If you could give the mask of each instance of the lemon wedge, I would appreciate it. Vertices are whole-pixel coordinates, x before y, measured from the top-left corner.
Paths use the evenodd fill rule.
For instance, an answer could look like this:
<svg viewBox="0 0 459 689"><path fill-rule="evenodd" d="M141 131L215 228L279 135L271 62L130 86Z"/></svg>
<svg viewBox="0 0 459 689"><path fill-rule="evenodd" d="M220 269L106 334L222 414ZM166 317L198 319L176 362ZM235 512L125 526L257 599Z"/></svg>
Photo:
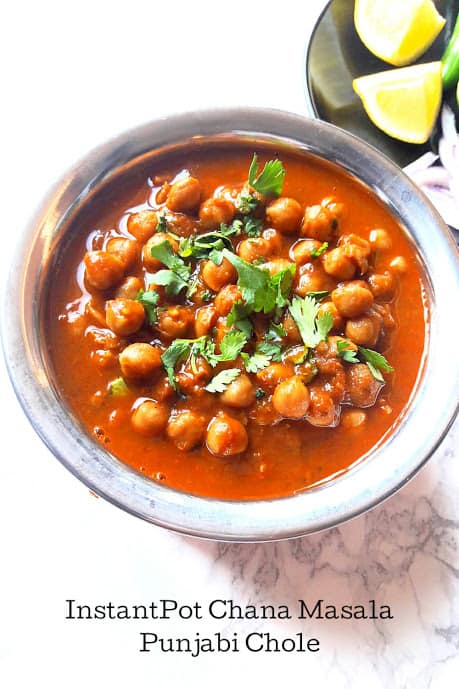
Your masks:
<svg viewBox="0 0 459 689"><path fill-rule="evenodd" d="M358 94L369 117L375 125L391 137L406 142L420 144L426 142L432 131L440 108L442 93L442 63L438 61L385 71L357 78L353 82L354 91Z"/></svg>
<svg viewBox="0 0 459 689"><path fill-rule="evenodd" d="M355 26L361 40L371 52L381 59L396 66L403 66L409 64L425 52L440 32L446 21L438 12L432 0L355 0L354 18Z"/></svg>

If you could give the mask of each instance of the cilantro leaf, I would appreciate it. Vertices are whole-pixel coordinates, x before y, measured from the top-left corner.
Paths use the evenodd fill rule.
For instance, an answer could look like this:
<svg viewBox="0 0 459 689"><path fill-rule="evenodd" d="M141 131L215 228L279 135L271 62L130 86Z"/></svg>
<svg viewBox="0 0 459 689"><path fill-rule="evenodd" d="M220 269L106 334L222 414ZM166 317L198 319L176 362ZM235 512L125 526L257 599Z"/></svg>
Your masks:
<svg viewBox="0 0 459 689"><path fill-rule="evenodd" d="M166 291L168 294L177 295L182 289L187 287L191 271L191 267L185 264L182 258L175 254L169 241L165 240L151 248L151 255L167 266L168 270L160 270L155 273L152 279L153 284L166 286Z"/></svg>
<svg viewBox="0 0 459 689"><path fill-rule="evenodd" d="M261 194L266 195L278 196L281 194L285 173L282 162L278 160L271 160L264 164L264 168L258 176L258 159L256 154L254 154L249 170L248 179L249 185Z"/></svg>
<svg viewBox="0 0 459 689"><path fill-rule="evenodd" d="M323 242L321 246L317 249L313 248L311 252L311 257L314 258L320 257L327 249L329 245L328 242Z"/></svg>
<svg viewBox="0 0 459 689"><path fill-rule="evenodd" d="M239 368L231 368L220 371L216 376L214 376L210 382L204 389L212 393L221 393L225 391L228 385L236 379L240 375L241 371Z"/></svg>
<svg viewBox="0 0 459 689"><path fill-rule="evenodd" d="M229 327L233 326L244 333L247 339L251 337L253 329L252 324L248 317L251 311L251 308L242 302L235 302L232 307L231 310L227 316L226 323Z"/></svg>
<svg viewBox="0 0 459 689"><path fill-rule="evenodd" d="M232 330L224 336L220 344L220 349L221 353L218 357L219 361L233 361L238 357L247 342L247 336L241 331Z"/></svg>
<svg viewBox="0 0 459 689"><path fill-rule="evenodd" d="M255 196L251 195L239 195L237 202L237 206L238 210L242 215L246 215L250 214L258 208L259 202Z"/></svg>
<svg viewBox="0 0 459 689"><path fill-rule="evenodd" d="M295 321L305 345L310 348L317 346L320 342L327 339L328 333L333 326L333 319L330 313L326 312L323 316L317 317L318 310L320 305L311 297L306 296L305 298L295 297L289 307L290 312Z"/></svg>
<svg viewBox="0 0 459 689"><path fill-rule="evenodd" d="M296 270L296 266L292 263L291 265L275 274L271 279L272 285L277 289L276 300L276 306L280 308L287 306Z"/></svg>
<svg viewBox="0 0 459 689"><path fill-rule="evenodd" d="M312 292L307 292L306 296L310 297L318 301L321 301L328 296L329 296L329 292L327 291L310 291Z"/></svg>
<svg viewBox="0 0 459 689"><path fill-rule="evenodd" d="M276 342L269 341L264 338L258 346L258 351L268 356L271 360L276 362L281 361L282 357L282 347L280 343Z"/></svg>
<svg viewBox="0 0 459 689"><path fill-rule="evenodd" d="M351 344L346 340L341 339L337 341L337 351L338 355L345 361L349 363L359 363L359 359L357 357L357 352L349 348Z"/></svg>
<svg viewBox="0 0 459 689"><path fill-rule="evenodd" d="M270 356L258 351L251 356L246 353L242 353L241 355L243 359L246 370L250 373L256 373L261 370L268 366L271 360Z"/></svg>
<svg viewBox="0 0 459 689"><path fill-rule="evenodd" d="M158 221L156 227L156 232L163 232L161 233L167 232L168 224L167 225L167 220L164 214L162 213L158 215Z"/></svg>
<svg viewBox="0 0 459 689"><path fill-rule="evenodd" d="M208 290L206 290L201 293L201 298L203 302L209 302L213 300L215 295L212 291Z"/></svg>
<svg viewBox="0 0 459 689"><path fill-rule="evenodd" d="M238 271L238 285L242 292L243 298L246 303L253 311L257 312L264 311L265 314L273 310L276 304L277 290L272 284L270 275L266 270L253 265L242 259L233 253L224 249L223 254Z"/></svg>
<svg viewBox="0 0 459 689"><path fill-rule="evenodd" d="M156 324L158 320L157 311L157 305L159 298L159 293L155 290L150 290L146 291L141 288L137 294L135 299L141 303L145 310L149 324L152 325Z"/></svg>
<svg viewBox="0 0 459 689"><path fill-rule="evenodd" d="M271 321L266 332L265 337L270 340L273 340L278 338L282 338L287 336L287 332L282 325Z"/></svg>
<svg viewBox="0 0 459 689"><path fill-rule="evenodd" d="M174 369L176 364L187 356L191 349L191 345L192 341L184 339L176 339L161 356L162 362L167 374L170 383L173 389L177 391L177 386Z"/></svg>
<svg viewBox="0 0 459 689"><path fill-rule="evenodd" d="M358 346L359 353L365 360L374 378L380 382L385 382L381 372L382 371L391 372L394 370L392 366L390 366L384 356L373 350Z"/></svg>
<svg viewBox="0 0 459 689"><path fill-rule="evenodd" d="M257 388L255 392L255 396L257 400L261 399L266 396L266 392L261 388Z"/></svg>
<svg viewBox="0 0 459 689"><path fill-rule="evenodd" d="M244 219L244 231L249 238L255 238L260 236L261 234L263 224L262 220L253 218L252 216L249 216Z"/></svg>

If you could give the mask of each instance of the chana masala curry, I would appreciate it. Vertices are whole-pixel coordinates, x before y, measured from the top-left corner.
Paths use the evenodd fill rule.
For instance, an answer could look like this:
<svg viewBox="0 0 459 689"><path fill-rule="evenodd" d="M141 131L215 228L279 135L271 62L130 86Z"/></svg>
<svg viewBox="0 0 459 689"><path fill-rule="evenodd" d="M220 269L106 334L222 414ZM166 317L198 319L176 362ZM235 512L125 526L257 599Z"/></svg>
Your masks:
<svg viewBox="0 0 459 689"><path fill-rule="evenodd" d="M427 317L420 269L412 247L394 216L372 191L337 167L308 154L258 146L256 152L243 143L180 149L152 159L147 167L119 182L109 196L75 221L71 236L56 258L47 306L47 338L58 385L70 407L95 439L121 460L156 482L194 494L237 500L281 497L297 493L346 470L393 430L410 397L422 362Z"/></svg>

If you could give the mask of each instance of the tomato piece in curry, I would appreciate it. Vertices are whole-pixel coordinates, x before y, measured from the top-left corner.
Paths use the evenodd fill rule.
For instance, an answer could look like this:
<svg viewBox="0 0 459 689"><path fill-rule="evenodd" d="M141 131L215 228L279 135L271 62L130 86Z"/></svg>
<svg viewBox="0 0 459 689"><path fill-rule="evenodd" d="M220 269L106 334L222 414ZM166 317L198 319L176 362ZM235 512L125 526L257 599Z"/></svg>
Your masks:
<svg viewBox="0 0 459 689"><path fill-rule="evenodd" d="M88 432L118 458L154 481L194 494L235 500L272 498L294 494L345 471L390 433L408 403L422 363L427 318L420 270L413 247L395 218L374 193L339 168L308 154L258 147L256 154L243 144L189 148L156 157L124 177L74 221L66 245L56 258L47 310L48 345L59 389Z"/></svg>

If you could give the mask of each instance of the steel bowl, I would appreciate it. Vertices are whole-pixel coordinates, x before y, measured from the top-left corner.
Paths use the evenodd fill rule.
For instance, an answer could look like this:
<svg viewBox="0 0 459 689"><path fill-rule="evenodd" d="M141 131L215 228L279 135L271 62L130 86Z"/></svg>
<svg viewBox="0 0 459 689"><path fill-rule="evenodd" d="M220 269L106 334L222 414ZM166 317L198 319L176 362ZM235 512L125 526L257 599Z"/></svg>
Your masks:
<svg viewBox="0 0 459 689"><path fill-rule="evenodd" d="M266 541L294 537L331 527L357 515L379 503L405 484L429 458L450 427L458 408L459 358L454 352L458 338L458 320L452 305L459 292L459 257L447 227L425 197L393 162L354 136L331 125L282 111L250 108L238 108L186 113L163 118L128 131L91 152L71 169L53 189L23 235L17 247L6 286L2 317L2 335L7 367L17 395L33 427L55 456L94 492L127 511L150 522L184 534L213 539L235 541ZM231 501L198 497L155 483L128 467L93 440L67 406L56 385L46 347L43 317L46 286L52 278L52 256L66 239L71 219L102 185L108 185L121 169L185 143L230 140L275 143L276 150L295 149L311 153L337 164L371 188L397 216L413 242L422 269L429 312L426 353L411 399L392 434L343 474L316 487L286 498L254 501Z"/></svg>

